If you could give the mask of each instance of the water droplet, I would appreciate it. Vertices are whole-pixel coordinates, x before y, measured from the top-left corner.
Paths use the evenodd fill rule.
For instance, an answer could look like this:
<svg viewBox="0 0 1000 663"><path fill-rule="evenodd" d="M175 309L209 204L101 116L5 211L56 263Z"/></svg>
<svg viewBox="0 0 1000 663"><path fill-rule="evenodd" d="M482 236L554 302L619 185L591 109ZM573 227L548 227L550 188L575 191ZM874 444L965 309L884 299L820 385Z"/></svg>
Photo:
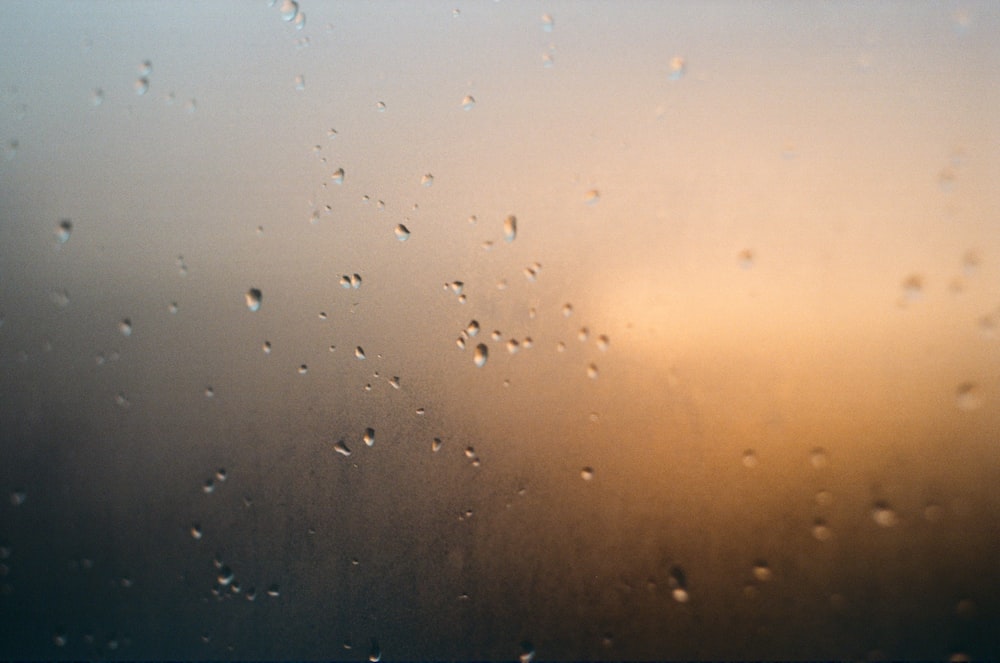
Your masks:
<svg viewBox="0 0 1000 663"><path fill-rule="evenodd" d="M513 354L517 353L520 349L520 343L515 339L509 339L506 343L506 348L509 354Z"/></svg>
<svg viewBox="0 0 1000 663"><path fill-rule="evenodd" d="M580 342L585 342L588 340L590 332L588 327L582 327L578 332L577 337Z"/></svg>
<svg viewBox="0 0 1000 663"><path fill-rule="evenodd" d="M305 13L300 11L292 23L297 30L301 30L305 27L306 21L306 17ZM309 37L305 37L297 41L298 46L301 48L308 46L309 42Z"/></svg>
<svg viewBox="0 0 1000 663"><path fill-rule="evenodd" d="M131 321L129 318L125 318L119 322L118 327L119 331L122 335L126 337L130 337L132 333L133 329Z"/></svg>
<svg viewBox="0 0 1000 663"><path fill-rule="evenodd" d="M374 429L369 427L365 431L363 435L363 441L368 447L372 447L374 445L375 437L375 433Z"/></svg>
<svg viewBox="0 0 1000 663"><path fill-rule="evenodd" d="M668 578L668 585L672 591L671 594L675 601L682 603L688 602L689 598L689 594L687 590L687 586L686 577L683 571L680 567L674 566L670 571Z"/></svg>
<svg viewBox="0 0 1000 663"><path fill-rule="evenodd" d="M830 506L833 502L834 496L830 491L826 490L821 490L816 493L815 498L816 503L820 506Z"/></svg>
<svg viewBox="0 0 1000 663"><path fill-rule="evenodd" d="M462 99L462 103L461 105L463 110L468 111L475 107L476 101L471 95L467 95Z"/></svg>
<svg viewBox="0 0 1000 663"><path fill-rule="evenodd" d="M759 461L755 451L751 449L748 449L743 452L742 461L745 467L749 468L753 468L757 466Z"/></svg>
<svg viewBox="0 0 1000 663"><path fill-rule="evenodd" d="M607 351L609 347L610 343L609 337L606 335L600 335L597 339L597 346L599 350L603 351Z"/></svg>
<svg viewBox="0 0 1000 663"><path fill-rule="evenodd" d="M124 409L130 407L130 402L123 392L119 392L115 397L115 401L118 406Z"/></svg>
<svg viewBox="0 0 1000 663"><path fill-rule="evenodd" d="M582 468L581 473L581 478L586 481L592 480L594 476L594 470L590 466Z"/></svg>
<svg viewBox="0 0 1000 663"><path fill-rule="evenodd" d="M272 584L267 590L266 594L270 597L275 598L280 596L280 587L276 584Z"/></svg>
<svg viewBox="0 0 1000 663"><path fill-rule="evenodd" d="M271 344L269 341L265 341L262 345L262 351L267 355L271 354L272 348Z"/></svg>
<svg viewBox="0 0 1000 663"><path fill-rule="evenodd" d="M308 371L308 366L305 364L303 364L298 367L297 372L301 375L305 375Z"/></svg>
<svg viewBox="0 0 1000 663"><path fill-rule="evenodd" d="M212 386L207 386L204 391L204 394L206 398L213 398L215 394L214 389Z"/></svg>
<svg viewBox="0 0 1000 663"><path fill-rule="evenodd" d="M433 452L438 452L441 448L443 443L441 438L433 438L431 448Z"/></svg>
<svg viewBox="0 0 1000 663"><path fill-rule="evenodd" d="M676 56L670 60L670 72L669 76L670 80L680 80L686 72L686 63L684 57Z"/></svg>
<svg viewBox="0 0 1000 663"><path fill-rule="evenodd" d="M334 445L334 450L338 453L344 456L350 456L352 452L351 451L343 440L338 440Z"/></svg>
<svg viewBox="0 0 1000 663"><path fill-rule="evenodd" d="M388 380L389 384L395 389L401 389L401 382L399 376L395 376Z"/></svg>
<svg viewBox="0 0 1000 663"><path fill-rule="evenodd" d="M376 639L372 637L371 644L368 656L368 661L371 663L378 663L381 659L381 650L379 645Z"/></svg>
<svg viewBox="0 0 1000 663"><path fill-rule="evenodd" d="M599 375L598 367L592 363L587 366L587 376L592 379L596 379Z"/></svg>
<svg viewBox="0 0 1000 663"><path fill-rule="evenodd" d="M299 8L298 3L294 0L282 0L282 2L279 9L282 20L289 22L293 21L298 14Z"/></svg>
<svg viewBox="0 0 1000 663"><path fill-rule="evenodd" d="M97 88L91 91L89 99L92 106L97 107L103 103L105 96L103 89Z"/></svg>
<svg viewBox="0 0 1000 663"><path fill-rule="evenodd" d="M409 230L404 224L399 224L395 227L394 231L396 238L401 242L408 240L411 234Z"/></svg>
<svg viewBox="0 0 1000 663"><path fill-rule="evenodd" d="M822 542L829 541L832 537L832 531L831 529L824 519L816 519L813 524L812 529L812 534L815 539Z"/></svg>
<svg viewBox="0 0 1000 663"><path fill-rule="evenodd" d="M434 179L433 174L428 173L421 176L421 185L425 187L429 187L433 185Z"/></svg>
<svg viewBox="0 0 1000 663"><path fill-rule="evenodd" d="M345 172L343 168L338 168L331 176L331 181L335 184L339 185L343 183L345 175Z"/></svg>
<svg viewBox="0 0 1000 663"><path fill-rule="evenodd" d="M358 360L362 360L366 359L365 352L361 346L357 346L354 351L354 355Z"/></svg>
<svg viewBox="0 0 1000 663"><path fill-rule="evenodd" d="M761 582L766 582L772 580L773 574L766 562L762 560L755 561L752 572L755 579Z"/></svg>
<svg viewBox="0 0 1000 663"><path fill-rule="evenodd" d="M385 112L386 108L386 104L382 101L378 101L376 104L376 108L377 112Z"/></svg>
<svg viewBox="0 0 1000 663"><path fill-rule="evenodd" d="M541 16L541 24L543 32L552 32L554 28L554 19L550 14L546 13Z"/></svg>
<svg viewBox="0 0 1000 663"><path fill-rule="evenodd" d="M739 266L743 269L747 270L752 268L754 264L754 252L750 249L743 249L738 255Z"/></svg>
<svg viewBox="0 0 1000 663"><path fill-rule="evenodd" d="M456 339L456 344L459 348L460 349L464 350L466 346L466 342L465 338L460 336L460 337Z"/></svg>
<svg viewBox="0 0 1000 663"><path fill-rule="evenodd" d="M944 509L942 506L935 504L928 504L924 510L924 517L929 522L938 522L944 515Z"/></svg>
<svg viewBox="0 0 1000 663"><path fill-rule="evenodd" d="M464 283L461 281L454 281L445 285L445 289L450 289L453 293L457 295L461 295L463 291L464 287Z"/></svg>
<svg viewBox="0 0 1000 663"><path fill-rule="evenodd" d="M70 237L72 230L72 222L68 219L62 219L59 223L56 229L56 233L57 241L61 244L66 243Z"/></svg>
<svg viewBox="0 0 1000 663"><path fill-rule="evenodd" d="M519 663L531 663L535 657L536 653L534 646L530 641L523 641L520 645Z"/></svg>
<svg viewBox="0 0 1000 663"><path fill-rule="evenodd" d="M217 579L218 584L225 587L232 583L235 578L233 571L229 566L223 566L218 572Z"/></svg>
<svg viewBox="0 0 1000 663"><path fill-rule="evenodd" d="M201 540L203 537L203 532L200 524L196 523L191 526L189 532L193 539L197 540Z"/></svg>
<svg viewBox="0 0 1000 663"><path fill-rule="evenodd" d="M571 303L566 303L562 308L562 313L564 317L570 317L573 313L573 307Z"/></svg>
<svg viewBox="0 0 1000 663"><path fill-rule="evenodd" d="M594 205L599 202L600 198L600 192L596 189L591 189L584 194L584 203L588 205Z"/></svg>
<svg viewBox="0 0 1000 663"><path fill-rule="evenodd" d="M959 385L956 389L956 403L959 409L966 411L971 411L980 407L981 403L981 399L978 387L975 383L970 382L966 382Z"/></svg>
<svg viewBox="0 0 1000 663"><path fill-rule="evenodd" d="M245 295L245 302L248 309L255 312L259 310L262 302L262 294L260 290L255 288L250 288Z"/></svg>
<svg viewBox="0 0 1000 663"><path fill-rule="evenodd" d="M58 647L62 647L66 646L68 639L67 634L61 631L57 631L53 636L53 641L54 645Z"/></svg>
<svg viewBox="0 0 1000 663"><path fill-rule="evenodd" d="M482 367L486 364L488 357L488 347L484 344L481 343L476 346L473 358L474 364L478 367Z"/></svg>
<svg viewBox="0 0 1000 663"><path fill-rule="evenodd" d="M902 286L904 294L904 300L910 302L920 300L924 285L922 276L918 274L913 274L908 277L902 282Z"/></svg>
<svg viewBox="0 0 1000 663"><path fill-rule="evenodd" d="M499 342L502 338L502 333L498 330L494 330L491 334L491 339L495 342Z"/></svg>
<svg viewBox="0 0 1000 663"><path fill-rule="evenodd" d="M471 320L466 327L465 332L469 337L474 337L478 334L480 330L480 326L477 320Z"/></svg>
<svg viewBox="0 0 1000 663"><path fill-rule="evenodd" d="M177 302L173 301L175 302L171 302L168 306L168 312L172 314L176 314L179 310L179 306Z"/></svg>
<svg viewBox="0 0 1000 663"><path fill-rule="evenodd" d="M818 447L812 450L809 457L811 465L816 469L820 469L826 467L828 464L828 456L825 449Z"/></svg>
<svg viewBox="0 0 1000 663"><path fill-rule="evenodd" d="M10 502L12 506L17 507L22 505L25 503L27 496L25 491L21 490L14 490L10 495Z"/></svg>
<svg viewBox="0 0 1000 663"><path fill-rule="evenodd" d="M205 481L202 487L203 492L207 494L213 493L215 489L215 484L214 480L210 478Z"/></svg>
<svg viewBox="0 0 1000 663"><path fill-rule="evenodd" d="M885 501L880 501L875 503L871 513L873 519L880 527L892 527L898 523L898 516Z"/></svg>
<svg viewBox="0 0 1000 663"><path fill-rule="evenodd" d="M139 77L134 83L133 88L136 94L140 96L144 95L148 92L149 86L149 80L143 77Z"/></svg>
<svg viewBox="0 0 1000 663"><path fill-rule="evenodd" d="M303 91L305 88L305 80L304 75L300 74L294 77L294 83L296 91Z"/></svg>
<svg viewBox="0 0 1000 663"><path fill-rule="evenodd" d="M513 242L516 237L517 231L517 218L513 215L508 215L504 221L503 227L504 239L507 243Z"/></svg>

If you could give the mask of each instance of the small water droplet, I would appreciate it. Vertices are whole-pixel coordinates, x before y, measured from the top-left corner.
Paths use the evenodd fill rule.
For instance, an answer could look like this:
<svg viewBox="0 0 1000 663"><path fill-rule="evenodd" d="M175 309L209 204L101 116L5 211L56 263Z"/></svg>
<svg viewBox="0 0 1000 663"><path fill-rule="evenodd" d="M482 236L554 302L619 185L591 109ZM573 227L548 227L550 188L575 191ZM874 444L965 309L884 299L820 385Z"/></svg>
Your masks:
<svg viewBox="0 0 1000 663"><path fill-rule="evenodd" d="M168 312L172 314L176 314L179 310L179 306L177 302L173 301L175 302L171 302L168 306Z"/></svg>
<svg viewBox="0 0 1000 663"><path fill-rule="evenodd" d="M472 319L466 327L465 332L469 337L474 337L478 334L480 330L480 326L477 320Z"/></svg>
<svg viewBox="0 0 1000 663"><path fill-rule="evenodd" d="M61 631L57 631L53 636L53 641L54 645L58 647L63 647L67 645L68 639L67 635Z"/></svg>
<svg viewBox="0 0 1000 663"><path fill-rule="evenodd" d="M520 343L515 339L509 339L506 343L506 348L509 354L513 354L517 353L520 349Z"/></svg>
<svg viewBox="0 0 1000 663"><path fill-rule="evenodd" d="M408 240L411 234L408 228L403 224L399 224L394 228L394 233L397 239L401 242Z"/></svg>
<svg viewBox="0 0 1000 663"><path fill-rule="evenodd" d="M771 580L773 576L773 574L766 562L762 560L755 561L752 572L755 579L761 582L767 582Z"/></svg>
<svg viewBox="0 0 1000 663"><path fill-rule="evenodd" d="M148 92L149 86L149 82L147 78L141 77L134 82L133 87L136 94L140 96L144 95Z"/></svg>
<svg viewBox="0 0 1000 663"><path fill-rule="evenodd" d="M305 375L308 371L308 366L305 364L301 364L298 368L297 370L298 374L303 375Z"/></svg>
<svg viewBox="0 0 1000 663"><path fill-rule="evenodd" d="M818 447L811 450L809 457L811 465L816 469L820 469L826 467L828 464L828 456L826 450L820 447Z"/></svg>
<svg viewBox="0 0 1000 663"><path fill-rule="evenodd" d="M573 313L573 307L571 303L566 303L562 308L562 313L564 317L570 317Z"/></svg>
<svg viewBox="0 0 1000 663"><path fill-rule="evenodd" d="M72 222L68 219L62 219L59 223L56 229L56 233L57 241L61 244L66 243L70 237L72 230Z"/></svg>
<svg viewBox="0 0 1000 663"><path fill-rule="evenodd" d="M922 275L914 274L907 277L902 283L904 298L904 302L911 302L919 300L922 295L924 284Z"/></svg>
<svg viewBox="0 0 1000 663"><path fill-rule="evenodd" d="M670 571L668 578L668 585L671 590L671 594L675 601L682 603L688 602L689 598L686 577L682 569L677 566L673 566Z"/></svg>
<svg viewBox="0 0 1000 663"><path fill-rule="evenodd" d="M463 291L464 287L464 283L461 281L454 281L449 283L445 284L445 289L450 289L452 293L457 295L461 295Z"/></svg>
<svg viewBox="0 0 1000 663"><path fill-rule="evenodd" d="M587 376L592 379L596 379L599 375L598 367L592 363L587 366Z"/></svg>
<svg viewBox="0 0 1000 663"><path fill-rule="evenodd" d="M816 519L813 523L812 530L812 534L815 539L822 542L829 541L832 537L832 531L831 529L824 519Z"/></svg>
<svg viewBox="0 0 1000 663"><path fill-rule="evenodd" d="M599 350L603 351L607 351L610 345L610 341L608 336L603 334L597 337L597 346Z"/></svg>
<svg viewBox="0 0 1000 663"><path fill-rule="evenodd" d="M742 461L745 467L749 468L753 468L757 466L759 461L756 452L752 449L748 449L743 452Z"/></svg>
<svg viewBox="0 0 1000 663"><path fill-rule="evenodd" d="M399 376L394 376L388 380L389 384L395 389L401 389L401 382Z"/></svg>
<svg viewBox="0 0 1000 663"><path fill-rule="evenodd" d="M475 107L476 101L471 95L466 95L462 100L461 106L463 110L468 111Z"/></svg>
<svg viewBox="0 0 1000 663"><path fill-rule="evenodd" d="M215 484L214 480L210 478L205 481L202 487L203 492L207 494L213 493L215 489Z"/></svg>
<svg viewBox="0 0 1000 663"><path fill-rule="evenodd" d="M495 342L499 342L502 338L502 333L498 330L494 330L491 334L491 339Z"/></svg>
<svg viewBox="0 0 1000 663"><path fill-rule="evenodd" d="M132 336L133 329L131 321L129 318L125 318L119 322L118 327L119 331L123 336L128 337Z"/></svg>
<svg viewBox="0 0 1000 663"><path fill-rule="evenodd" d="M371 663L377 663L381 660L381 656L382 656L380 647L376 639L372 637L371 644L368 656L368 661Z"/></svg>
<svg viewBox="0 0 1000 663"><path fill-rule="evenodd" d="M378 101L376 104L376 108L377 112L385 112L386 108L386 104L382 101Z"/></svg>
<svg viewBox="0 0 1000 663"><path fill-rule="evenodd" d="M433 185L434 179L433 174L427 173L422 176L420 181L421 185L425 187L429 187Z"/></svg>
<svg viewBox="0 0 1000 663"><path fill-rule="evenodd" d="M534 646L530 641L522 641L520 645L519 663L532 663L536 653Z"/></svg>
<svg viewBox="0 0 1000 663"><path fill-rule="evenodd" d="M331 176L331 181L335 184L341 185L344 182L345 172L344 168L338 168Z"/></svg>
<svg viewBox="0 0 1000 663"><path fill-rule="evenodd" d="M898 516L894 510L890 508L888 504L884 501L880 501L875 503L871 513L873 519L880 527L892 527L898 523Z"/></svg>
<svg viewBox="0 0 1000 663"><path fill-rule="evenodd" d="M369 427L365 431L363 435L363 440L364 444L371 448L374 444L375 438L375 433L374 429Z"/></svg>
<svg viewBox="0 0 1000 663"><path fill-rule="evenodd" d="M297 91L303 91L305 88L305 79L304 75L300 74L294 77L294 86Z"/></svg>
<svg viewBox="0 0 1000 663"><path fill-rule="evenodd" d="M679 56L676 56L670 59L670 72L669 76L670 80L680 80L686 72L686 62L684 58Z"/></svg>
<svg viewBox="0 0 1000 663"><path fill-rule="evenodd" d="M245 302L248 309L255 312L259 310L262 302L262 294L260 290L255 288L250 288L245 295Z"/></svg>
<svg viewBox="0 0 1000 663"><path fill-rule="evenodd" d="M27 498L26 492L22 490L14 490L10 495L10 502L12 506L16 507L20 506L24 504Z"/></svg>
<svg viewBox="0 0 1000 663"><path fill-rule="evenodd" d="M752 268L754 264L754 252L750 249L743 249L738 255L739 266L744 270L748 270Z"/></svg>
<svg viewBox="0 0 1000 663"><path fill-rule="evenodd" d="M137 72L139 76L149 76L152 72L152 62L149 60L145 60L139 64L137 68Z"/></svg>
<svg viewBox="0 0 1000 663"><path fill-rule="evenodd" d="M207 386L204 391L204 393L205 397L210 399L214 397L215 394L214 389L212 386Z"/></svg>
<svg viewBox="0 0 1000 663"><path fill-rule="evenodd" d="M815 498L816 503L820 506L828 506L832 504L834 497L831 491L825 490L821 490L816 493Z"/></svg>
<svg viewBox="0 0 1000 663"><path fill-rule="evenodd" d="M981 399L978 386L974 383L970 382L966 382L959 385L956 389L956 403L958 408L964 411L971 411L980 407L981 403Z"/></svg>
<svg viewBox="0 0 1000 663"><path fill-rule="evenodd" d="M578 332L577 337L580 342L585 342L588 340L590 332L588 327L582 327Z"/></svg>
<svg viewBox="0 0 1000 663"><path fill-rule="evenodd" d="M586 481L591 481L594 477L594 469L588 466L581 469L581 478Z"/></svg>
<svg viewBox="0 0 1000 663"><path fill-rule="evenodd" d="M91 91L89 99L92 106L96 107L100 106L104 102L105 96L103 89L97 88Z"/></svg>
<svg viewBox="0 0 1000 663"><path fill-rule="evenodd" d="M193 539L197 540L201 540L203 537L203 531L200 524L196 523L191 526L189 532Z"/></svg>
<svg viewBox="0 0 1000 663"><path fill-rule="evenodd" d="M513 215L508 215L504 221L503 226L504 240L509 243L515 240L517 233L517 218Z"/></svg>
<svg viewBox="0 0 1000 663"><path fill-rule="evenodd" d="M460 337L456 339L456 344L458 348L464 350L466 346L466 342L465 338L460 336Z"/></svg>
<svg viewBox="0 0 1000 663"><path fill-rule="evenodd" d="M473 358L474 364L478 367L482 367L486 364L488 357L488 347L484 344L481 343L476 346Z"/></svg>
<svg viewBox="0 0 1000 663"><path fill-rule="evenodd" d="M432 444L431 446L432 452L438 452L441 448L443 443L441 439L436 437L432 440Z"/></svg>
<svg viewBox="0 0 1000 663"><path fill-rule="evenodd" d="M271 354L272 348L271 343L268 341L264 341L262 345L262 351L263 351L265 355L267 355Z"/></svg>
<svg viewBox="0 0 1000 663"><path fill-rule="evenodd" d="M334 445L334 450L338 453L344 456L350 456L352 452L351 451L343 440L338 440Z"/></svg>
<svg viewBox="0 0 1000 663"><path fill-rule="evenodd" d="M543 32L552 32L554 28L554 19L550 14L546 13L541 16L541 24Z"/></svg>
<svg viewBox="0 0 1000 663"><path fill-rule="evenodd" d="M273 584L269 586L266 593L270 597L275 598L280 596L280 589L277 584Z"/></svg>
<svg viewBox="0 0 1000 663"><path fill-rule="evenodd" d="M358 360L362 360L366 359L365 352L361 346L357 346L354 351L354 355Z"/></svg>
<svg viewBox="0 0 1000 663"><path fill-rule="evenodd" d="M591 189L584 194L584 203L588 205L594 205L599 202L600 198L600 192L596 189Z"/></svg>

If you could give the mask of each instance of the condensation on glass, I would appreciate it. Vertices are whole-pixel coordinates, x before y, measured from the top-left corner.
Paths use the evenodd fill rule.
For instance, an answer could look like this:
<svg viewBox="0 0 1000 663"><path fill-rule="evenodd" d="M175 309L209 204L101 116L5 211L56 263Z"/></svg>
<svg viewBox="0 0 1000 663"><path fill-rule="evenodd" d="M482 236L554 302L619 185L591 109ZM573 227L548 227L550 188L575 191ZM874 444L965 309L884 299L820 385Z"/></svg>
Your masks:
<svg viewBox="0 0 1000 663"><path fill-rule="evenodd" d="M55 2L7 3L0 46L0 658L638 659L691 658L968 659L1000 657L1000 118L1000 6L993 2L805 3L453 2Z"/></svg>

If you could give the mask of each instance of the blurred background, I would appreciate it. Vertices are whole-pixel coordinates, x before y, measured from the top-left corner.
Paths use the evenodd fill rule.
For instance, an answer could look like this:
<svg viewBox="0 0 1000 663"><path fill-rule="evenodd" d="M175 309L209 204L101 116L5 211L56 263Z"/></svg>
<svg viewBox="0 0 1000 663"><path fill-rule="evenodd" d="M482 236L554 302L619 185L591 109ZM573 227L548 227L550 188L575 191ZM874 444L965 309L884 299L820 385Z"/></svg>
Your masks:
<svg viewBox="0 0 1000 663"><path fill-rule="evenodd" d="M0 657L55 659L740 659L970 659L1000 657L1000 121L1000 5L992 2L336 2L288 1L68 2L3 2L0 55Z"/></svg>

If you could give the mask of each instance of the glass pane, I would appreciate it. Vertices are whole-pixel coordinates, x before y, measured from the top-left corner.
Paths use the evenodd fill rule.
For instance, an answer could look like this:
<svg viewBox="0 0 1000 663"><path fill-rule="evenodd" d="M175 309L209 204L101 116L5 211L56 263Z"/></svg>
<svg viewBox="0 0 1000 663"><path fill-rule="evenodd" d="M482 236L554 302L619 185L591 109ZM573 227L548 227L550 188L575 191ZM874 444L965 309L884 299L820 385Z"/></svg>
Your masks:
<svg viewBox="0 0 1000 663"><path fill-rule="evenodd" d="M415 659L950 659L1000 657L1000 451L1000 187L1000 5L992 2L454 2L39 2L6 2L0 45L0 658Z"/></svg>

